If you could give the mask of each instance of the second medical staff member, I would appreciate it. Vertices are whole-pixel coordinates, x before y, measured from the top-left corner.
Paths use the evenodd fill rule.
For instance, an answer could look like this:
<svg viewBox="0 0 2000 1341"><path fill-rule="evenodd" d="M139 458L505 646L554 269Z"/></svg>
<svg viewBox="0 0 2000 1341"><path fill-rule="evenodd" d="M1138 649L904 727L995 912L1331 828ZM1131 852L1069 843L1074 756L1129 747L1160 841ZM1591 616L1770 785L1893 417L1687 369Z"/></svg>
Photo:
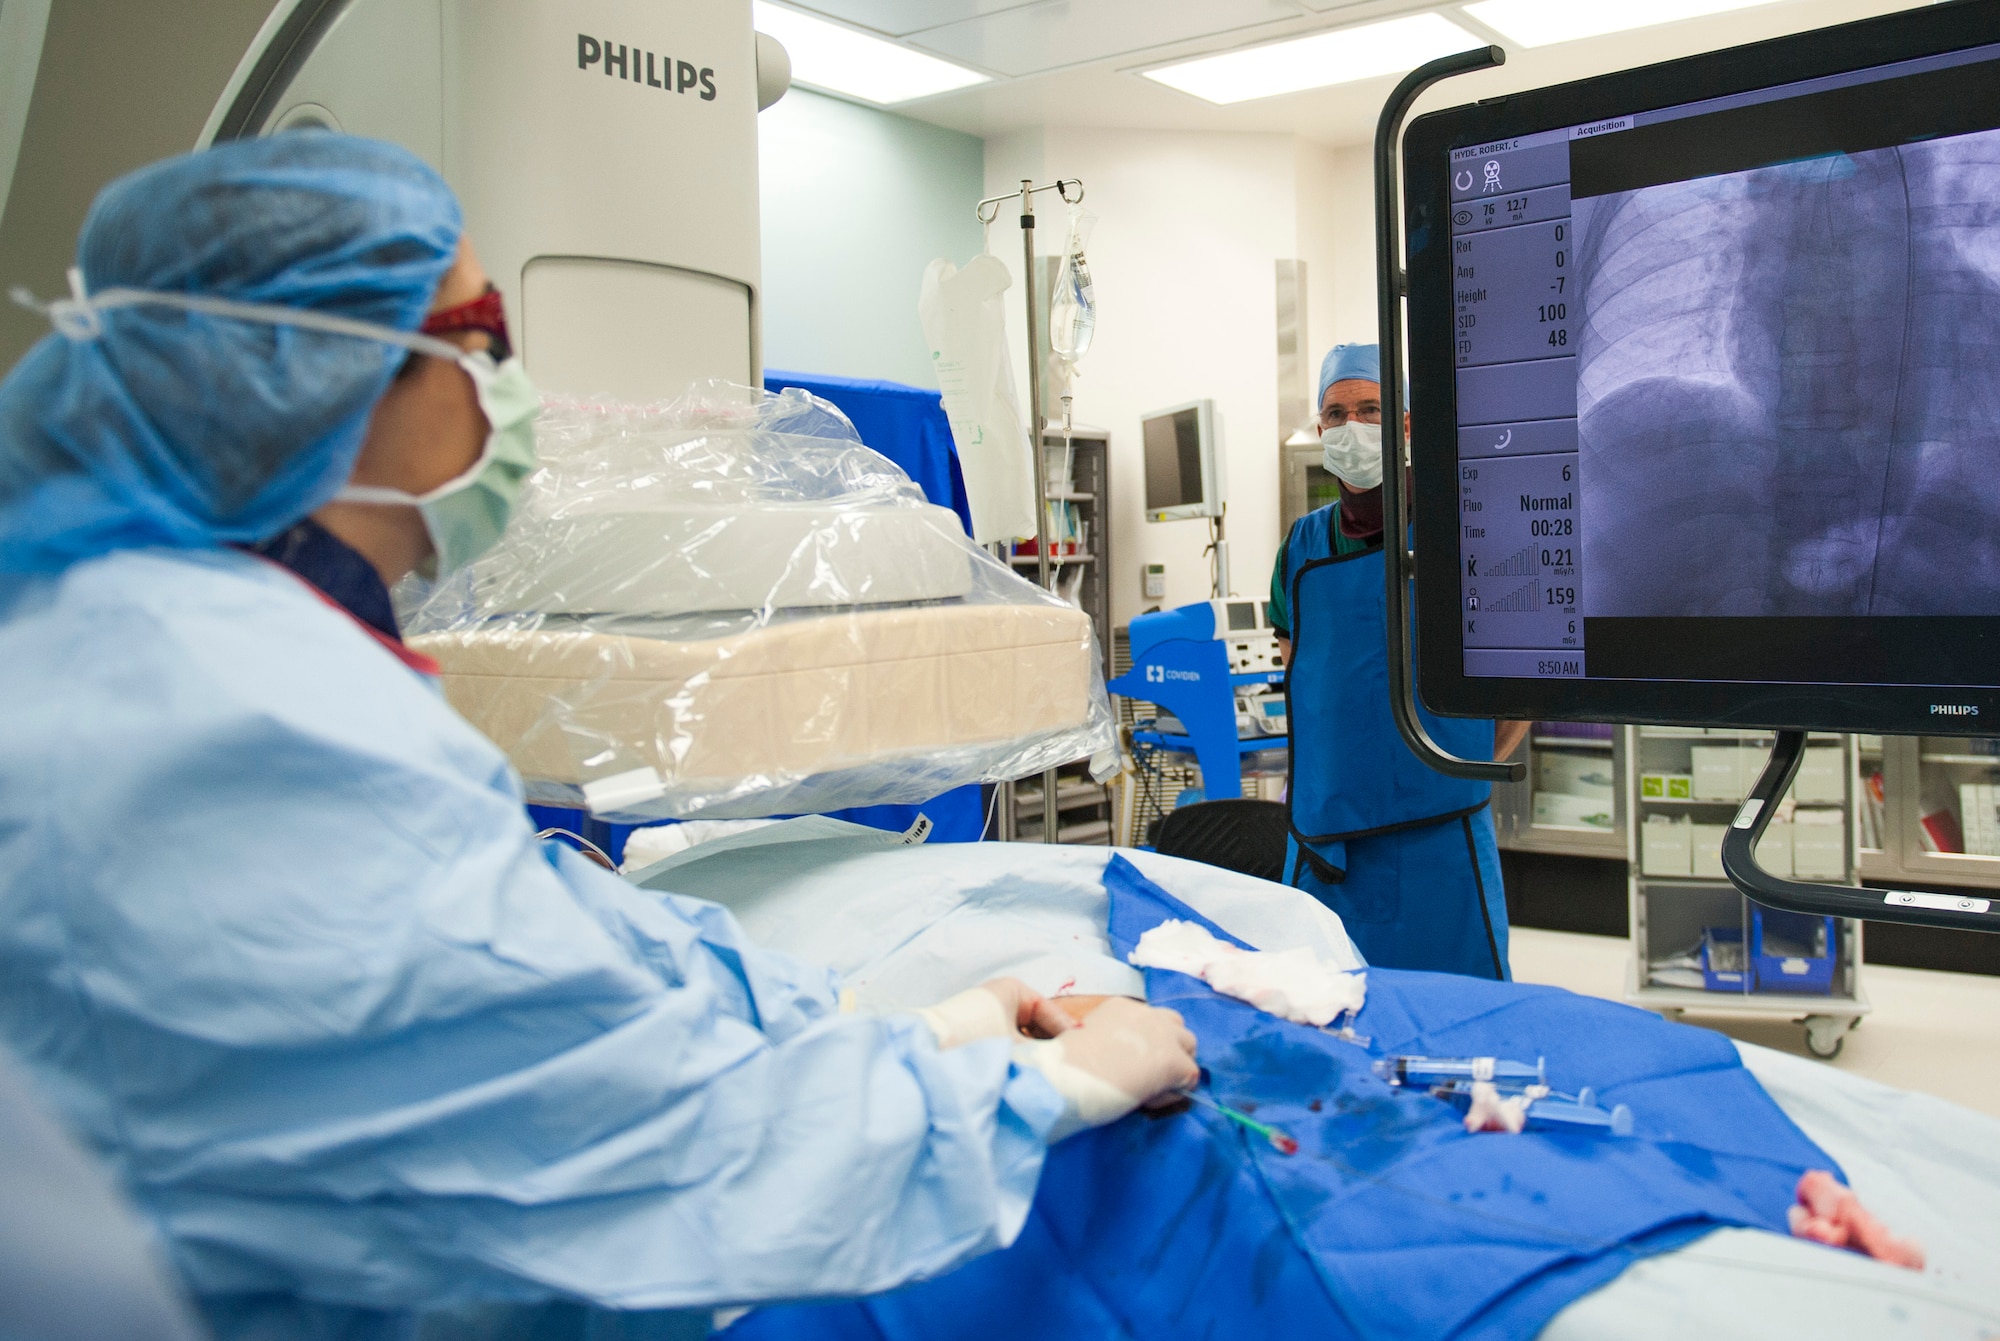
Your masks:
<svg viewBox="0 0 2000 1341"><path fill-rule="evenodd" d="M1024 1223L1049 1141L1195 1083L1194 1041L1173 1014L1126 1001L1041 1044L1014 1035L1028 1017L1060 1033L1051 1005L1003 981L916 1014L841 1015L827 971L757 948L719 905L645 892L534 835L503 754L452 712L396 633L385 589L414 568L463 566L500 536L534 456L534 395L444 181L406 150L332 133L300 132L225 145L145 169L107 187L84 224L71 298L50 309L56 326L0 385L0 1033L40 1091L114 1167L222 1340L411 1337L422 1312L469 1304L668 1309L881 1290L1009 1243Z"/></svg>
<svg viewBox="0 0 2000 1341"><path fill-rule="evenodd" d="M1425 766L1404 745L1390 712L1387 676L1379 350L1375 344L1334 346L1322 363L1317 400L1326 467L1339 481L1339 499L1299 519L1280 550L1272 581L1271 615L1288 664L1291 753L1287 879L1335 911L1371 965L1508 978L1506 910L1488 784L1449 779ZM1422 719L1438 744L1463 758L1505 757L1518 746L1526 724L1489 722L1436 718L1425 712Z"/></svg>

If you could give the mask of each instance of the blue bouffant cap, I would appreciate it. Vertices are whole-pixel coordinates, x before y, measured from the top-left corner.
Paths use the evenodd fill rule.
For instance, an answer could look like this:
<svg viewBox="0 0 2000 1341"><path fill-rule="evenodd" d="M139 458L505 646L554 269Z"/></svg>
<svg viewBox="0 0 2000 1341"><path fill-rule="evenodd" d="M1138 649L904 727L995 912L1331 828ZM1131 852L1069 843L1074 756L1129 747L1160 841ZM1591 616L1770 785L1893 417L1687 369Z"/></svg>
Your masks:
<svg viewBox="0 0 2000 1341"><path fill-rule="evenodd" d="M1339 344L1330 349L1322 363L1314 405L1315 411L1323 401L1327 388L1335 382L1356 379L1374 382L1379 386L1381 380L1379 344Z"/></svg>
<svg viewBox="0 0 2000 1341"><path fill-rule="evenodd" d="M114 550L147 546L203 548L273 536L336 495L358 456L370 414L409 351L374 340L155 306L105 309L94 332L45 336L0 383L0 573L51 572ZM410 331L417 329L456 253L461 225L458 203L436 171L397 146L320 131L303 131L226 144L142 168L103 189L83 225L76 261L90 292L121 287L294 307Z"/></svg>

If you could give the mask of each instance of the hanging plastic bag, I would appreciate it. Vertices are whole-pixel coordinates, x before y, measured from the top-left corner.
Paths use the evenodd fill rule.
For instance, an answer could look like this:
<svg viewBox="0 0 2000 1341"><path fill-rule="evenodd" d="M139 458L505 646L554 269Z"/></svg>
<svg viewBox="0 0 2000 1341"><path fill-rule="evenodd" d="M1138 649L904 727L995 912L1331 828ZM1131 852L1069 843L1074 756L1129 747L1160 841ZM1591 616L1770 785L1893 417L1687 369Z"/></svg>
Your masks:
<svg viewBox="0 0 2000 1341"><path fill-rule="evenodd" d="M945 409L959 456L975 541L987 543L1036 534L1032 451L1016 397L1007 344L1003 298L1012 278L999 259L984 253L960 269L945 259L934 260L925 271L919 302L919 317L940 385Z"/></svg>
<svg viewBox="0 0 2000 1341"><path fill-rule="evenodd" d="M1076 205L1069 207L1069 232L1050 307L1050 341L1052 352L1073 372L1075 366L1088 351L1093 338L1096 315L1094 288L1084 250L1098 217Z"/></svg>

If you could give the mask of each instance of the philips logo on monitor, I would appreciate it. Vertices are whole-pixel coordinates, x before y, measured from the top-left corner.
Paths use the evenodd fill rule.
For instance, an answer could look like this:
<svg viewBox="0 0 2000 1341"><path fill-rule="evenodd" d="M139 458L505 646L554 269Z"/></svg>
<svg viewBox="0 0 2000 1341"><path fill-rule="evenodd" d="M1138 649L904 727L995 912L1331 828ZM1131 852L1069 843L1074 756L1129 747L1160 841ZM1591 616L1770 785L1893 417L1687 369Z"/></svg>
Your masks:
<svg viewBox="0 0 2000 1341"><path fill-rule="evenodd" d="M1974 705L1950 704L1934 704L1930 705L1930 714L1935 716L1974 717L1979 716L1979 708Z"/></svg>

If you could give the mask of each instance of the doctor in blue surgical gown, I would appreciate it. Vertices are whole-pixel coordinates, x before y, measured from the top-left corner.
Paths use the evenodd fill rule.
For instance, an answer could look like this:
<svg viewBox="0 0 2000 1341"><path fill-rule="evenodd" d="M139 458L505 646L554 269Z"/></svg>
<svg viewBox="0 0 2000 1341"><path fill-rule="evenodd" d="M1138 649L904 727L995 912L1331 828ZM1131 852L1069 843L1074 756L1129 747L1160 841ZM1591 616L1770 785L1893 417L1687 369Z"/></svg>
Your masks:
<svg viewBox="0 0 2000 1341"><path fill-rule="evenodd" d="M455 568L497 536L532 457L532 396L441 179L401 149L338 135L300 132L157 164L108 187L85 222L71 298L50 306L55 327L0 384L0 1030L45 1097L120 1175L219 1337L405 1335L426 1310L509 1303L648 1310L881 1290L1010 1242L1025 1218L1048 1142L1193 1082L1192 1041L1172 1014L1127 1002L1121 1025L1029 1044L1014 1026L1052 1013L1017 984L994 984L917 1015L840 1015L827 972L753 947L716 905L643 892L532 834L504 756L451 712L396 636L385 585L413 568Z"/></svg>

